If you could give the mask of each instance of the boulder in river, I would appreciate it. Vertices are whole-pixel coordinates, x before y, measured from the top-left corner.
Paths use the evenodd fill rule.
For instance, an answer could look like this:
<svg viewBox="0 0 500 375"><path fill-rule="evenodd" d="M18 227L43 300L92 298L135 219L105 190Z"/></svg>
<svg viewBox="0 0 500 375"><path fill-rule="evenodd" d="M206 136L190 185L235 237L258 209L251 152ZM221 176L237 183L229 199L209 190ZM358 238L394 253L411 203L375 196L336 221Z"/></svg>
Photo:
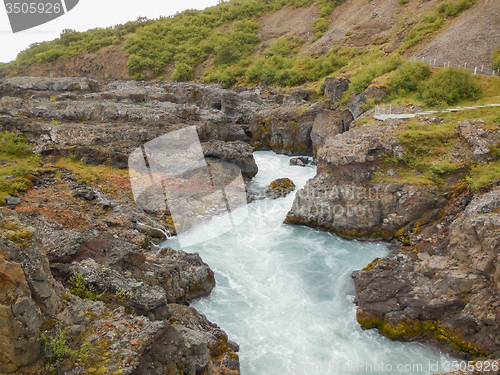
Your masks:
<svg viewBox="0 0 500 375"><path fill-rule="evenodd" d="M287 178L280 178L271 182L271 183L265 192L266 196L275 199L287 196L291 191L295 190L295 185L291 179Z"/></svg>

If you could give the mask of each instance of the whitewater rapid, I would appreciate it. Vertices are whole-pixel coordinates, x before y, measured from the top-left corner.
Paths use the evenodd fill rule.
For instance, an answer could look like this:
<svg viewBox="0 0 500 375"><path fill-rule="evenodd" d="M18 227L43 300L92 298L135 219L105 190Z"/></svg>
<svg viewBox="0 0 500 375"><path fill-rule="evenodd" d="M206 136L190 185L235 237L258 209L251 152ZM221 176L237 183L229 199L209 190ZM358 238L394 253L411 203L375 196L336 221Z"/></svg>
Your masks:
<svg viewBox="0 0 500 375"><path fill-rule="evenodd" d="M226 331L230 339L238 343L242 375L335 374L431 374L449 364L452 359L438 351L416 343L404 343L392 341L382 336L375 330L362 330L355 319L354 288L350 275L353 271L363 268L375 258L385 256L389 252L385 244L344 240L332 234L298 226L286 225L283 221L295 198L293 193L285 198L257 201L248 205L248 218L235 229L214 239L182 249L188 252L198 252L202 258L215 272L217 285L210 296L196 301L192 306ZM292 179L299 190L317 171L312 167L289 166L289 157L268 152L254 152L259 171L248 187L250 191L261 191L274 179L284 177ZM180 250L174 238L164 244Z"/></svg>

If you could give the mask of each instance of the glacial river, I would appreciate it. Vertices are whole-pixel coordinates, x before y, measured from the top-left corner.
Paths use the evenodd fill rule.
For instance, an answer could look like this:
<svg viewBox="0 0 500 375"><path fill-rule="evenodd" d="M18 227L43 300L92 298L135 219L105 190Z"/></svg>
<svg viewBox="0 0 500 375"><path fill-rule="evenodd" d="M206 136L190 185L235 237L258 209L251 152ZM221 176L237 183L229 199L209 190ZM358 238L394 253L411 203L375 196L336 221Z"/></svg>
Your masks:
<svg viewBox="0 0 500 375"><path fill-rule="evenodd" d="M376 330L362 330L355 320L356 307L353 303L354 287L350 276L353 271L363 268L375 258L389 254L385 244L344 240L332 234L303 227L283 224L283 220L292 205L294 197L293 193L285 198L257 201L248 205L248 218L236 228L214 239L183 249L188 252L198 252L202 258L215 272L217 284L210 297L196 301L193 306L226 331L230 339L238 343L242 375L335 374L432 374L443 369L452 359L436 350L416 343L404 343L392 341L378 334ZM259 172L248 187L252 191L262 191L274 178L291 177L299 190L316 172L314 167L289 166L289 157L268 152L254 152ZM174 239L165 243L176 249L180 249L178 242Z"/></svg>

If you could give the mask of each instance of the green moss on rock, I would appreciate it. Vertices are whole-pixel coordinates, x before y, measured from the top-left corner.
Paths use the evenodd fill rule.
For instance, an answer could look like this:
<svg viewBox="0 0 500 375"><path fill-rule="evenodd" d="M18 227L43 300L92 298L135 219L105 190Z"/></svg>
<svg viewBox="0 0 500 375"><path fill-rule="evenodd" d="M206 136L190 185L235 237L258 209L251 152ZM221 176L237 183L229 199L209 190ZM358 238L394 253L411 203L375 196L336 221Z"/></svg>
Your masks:
<svg viewBox="0 0 500 375"><path fill-rule="evenodd" d="M271 182L270 187L270 189L278 192L282 192L289 191L295 189L295 185L291 179L287 178L280 178Z"/></svg>

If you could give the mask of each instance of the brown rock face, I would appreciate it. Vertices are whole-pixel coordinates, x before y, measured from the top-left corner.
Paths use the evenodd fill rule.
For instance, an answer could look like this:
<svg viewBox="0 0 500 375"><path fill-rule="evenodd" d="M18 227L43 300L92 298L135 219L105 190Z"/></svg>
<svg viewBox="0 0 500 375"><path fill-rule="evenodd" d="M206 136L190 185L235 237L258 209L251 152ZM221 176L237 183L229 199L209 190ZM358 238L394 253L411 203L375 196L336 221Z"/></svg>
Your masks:
<svg viewBox="0 0 500 375"><path fill-rule="evenodd" d="M322 111L314 120L311 134L311 138L315 155L317 155L319 149L323 146L327 139L339 134L349 131L350 126L354 118L349 110L338 110L336 111Z"/></svg>
<svg viewBox="0 0 500 375"><path fill-rule="evenodd" d="M61 306L60 301L54 290L54 283L50 271L48 261L36 243L34 230L24 226L10 210L0 208L0 324L2 335L0 342L0 373L11 373L22 367L32 364L40 354L40 344L37 340L39 336L39 329L46 315L54 315Z"/></svg>

